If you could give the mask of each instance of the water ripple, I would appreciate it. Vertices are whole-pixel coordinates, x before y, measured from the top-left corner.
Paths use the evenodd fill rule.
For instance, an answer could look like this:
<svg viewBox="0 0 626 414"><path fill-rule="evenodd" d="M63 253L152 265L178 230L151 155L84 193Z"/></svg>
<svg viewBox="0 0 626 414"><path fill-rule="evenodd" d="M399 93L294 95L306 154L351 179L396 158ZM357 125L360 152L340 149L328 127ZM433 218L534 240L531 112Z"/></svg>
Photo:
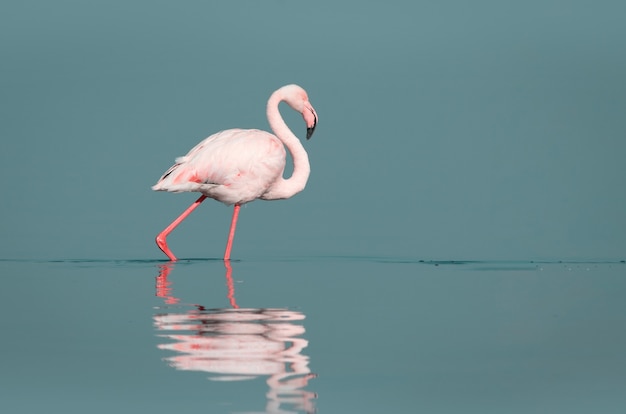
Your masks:
<svg viewBox="0 0 626 414"><path fill-rule="evenodd" d="M626 260L620 259L596 260L568 260L558 259L548 260L544 259L538 260L484 260L428 259L408 257L378 256L328 256L302 256L253 258L230 261L234 263L281 263L296 262L300 263L357 262L363 262L387 264L397 264L464 267L473 269L490 270L529 270L548 265L588 266L593 265L599 266L606 265L626 265ZM172 262L161 259L16 259L0 258L0 262L19 263L54 264L69 264L86 267L131 266L148 266L161 265ZM222 258L184 258L178 260L175 264L182 266L196 263L217 262L222 262Z"/></svg>

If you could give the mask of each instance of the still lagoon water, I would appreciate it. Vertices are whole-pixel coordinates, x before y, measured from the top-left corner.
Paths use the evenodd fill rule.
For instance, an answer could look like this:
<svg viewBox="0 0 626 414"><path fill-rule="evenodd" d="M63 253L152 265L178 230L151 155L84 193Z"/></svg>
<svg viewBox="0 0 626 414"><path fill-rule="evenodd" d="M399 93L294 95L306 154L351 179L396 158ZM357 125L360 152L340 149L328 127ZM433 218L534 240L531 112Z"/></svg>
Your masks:
<svg viewBox="0 0 626 414"><path fill-rule="evenodd" d="M626 53L626 2L359 2L358 8L347 2L221 2L121 1L93 2L32 0L3 2L0 24L2 74L0 175L4 178L0 209L0 413L292 413L626 413L626 193L622 190L626 173ZM154 236L198 196L156 194L149 189L172 161L212 133L229 128L268 128L264 109L270 92L290 82L306 88L320 118L314 138L305 144L313 170L305 191L282 203L256 202L242 210L230 269L220 260L193 259L222 253L232 210L216 203L206 203L172 234L172 248L185 259L169 267L152 242ZM300 136L306 131L298 114L284 108L286 123Z"/></svg>
<svg viewBox="0 0 626 414"><path fill-rule="evenodd" d="M624 262L439 262L389 257L307 257L299 258L232 261L189 259L174 264L150 260L0 261L5 289L0 290L2 340L0 344L2 411L9 413L55 412L74 413L134 412L287 413L375 413L386 412L487 413L619 413L626 408L626 303L623 298L626 287Z"/></svg>

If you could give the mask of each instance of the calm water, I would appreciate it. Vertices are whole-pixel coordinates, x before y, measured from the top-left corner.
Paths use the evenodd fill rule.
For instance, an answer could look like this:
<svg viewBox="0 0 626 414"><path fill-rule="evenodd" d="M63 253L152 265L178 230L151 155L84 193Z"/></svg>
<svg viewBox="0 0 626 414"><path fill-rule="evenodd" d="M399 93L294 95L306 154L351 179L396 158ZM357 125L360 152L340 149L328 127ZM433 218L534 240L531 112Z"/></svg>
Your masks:
<svg viewBox="0 0 626 414"><path fill-rule="evenodd" d="M271 261L238 261L228 268L219 260L188 260L172 265L155 261L1 261L0 270L3 275L0 358L3 367L0 382L3 412L211 412L331 412L551 413L622 412L626 404L626 302L622 299L626 290L625 263L425 262L409 258L326 257Z"/></svg>
<svg viewBox="0 0 626 414"><path fill-rule="evenodd" d="M626 162L626 24L626 1L534 1L358 2L233 2L140 0L96 2L34 0L3 2L0 12L0 174L3 183L0 206L0 413L318 412L323 413L626 413L626 263ZM306 190L286 202L254 202L241 210L230 270L219 260L185 260L168 268L152 238L198 196L154 193L149 188L174 160L210 134L229 128L267 128L265 105L270 92L290 82L304 86L320 118L314 137L305 144L313 169ZM232 210L207 201L167 239L176 255L188 258L218 257L223 250ZM283 107L284 119L300 137L306 130L299 115Z"/></svg>

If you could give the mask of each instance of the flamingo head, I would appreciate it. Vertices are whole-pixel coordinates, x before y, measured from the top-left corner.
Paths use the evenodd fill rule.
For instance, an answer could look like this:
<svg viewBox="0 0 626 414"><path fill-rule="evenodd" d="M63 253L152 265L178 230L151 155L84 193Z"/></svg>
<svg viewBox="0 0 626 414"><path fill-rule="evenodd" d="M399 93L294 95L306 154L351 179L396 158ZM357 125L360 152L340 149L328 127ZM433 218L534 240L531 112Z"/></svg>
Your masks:
<svg viewBox="0 0 626 414"><path fill-rule="evenodd" d="M302 115L307 127L307 132L306 139L310 139L313 134L318 121L318 118L315 110L309 101L306 91L298 85L288 85L281 88L285 102L292 108L302 114Z"/></svg>

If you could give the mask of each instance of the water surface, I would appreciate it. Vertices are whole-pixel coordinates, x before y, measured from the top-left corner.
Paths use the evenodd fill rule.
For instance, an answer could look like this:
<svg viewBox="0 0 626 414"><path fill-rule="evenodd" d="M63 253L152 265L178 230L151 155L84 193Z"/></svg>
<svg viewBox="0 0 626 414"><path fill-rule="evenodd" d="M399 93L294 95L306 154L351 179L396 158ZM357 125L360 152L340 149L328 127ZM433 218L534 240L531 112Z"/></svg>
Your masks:
<svg viewBox="0 0 626 414"><path fill-rule="evenodd" d="M56 261L2 261L2 341L0 345L3 372L0 376L3 412L49 412L52 406L60 412L161 412L196 410L212 412L460 412L620 412L625 406L626 346L625 264L619 261L566 263L433 261L405 258L328 257L270 261L236 261L229 267L219 260L183 260L173 266L161 261L60 260Z"/></svg>

